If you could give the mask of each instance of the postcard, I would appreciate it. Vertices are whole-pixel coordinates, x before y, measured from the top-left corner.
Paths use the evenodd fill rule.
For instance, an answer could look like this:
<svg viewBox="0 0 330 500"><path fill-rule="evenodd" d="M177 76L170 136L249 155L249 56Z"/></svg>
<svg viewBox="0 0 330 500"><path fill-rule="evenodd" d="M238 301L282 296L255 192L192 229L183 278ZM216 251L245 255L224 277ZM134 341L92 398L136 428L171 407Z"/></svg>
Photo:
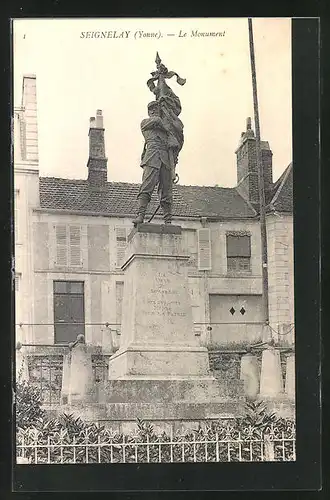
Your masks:
<svg viewBox="0 0 330 500"><path fill-rule="evenodd" d="M148 18L59 19L14 19L13 24L13 145L15 248L15 432L17 465L92 464L204 463L253 462L296 462L296 390L294 265L294 170L292 144L292 22L290 18Z"/></svg>

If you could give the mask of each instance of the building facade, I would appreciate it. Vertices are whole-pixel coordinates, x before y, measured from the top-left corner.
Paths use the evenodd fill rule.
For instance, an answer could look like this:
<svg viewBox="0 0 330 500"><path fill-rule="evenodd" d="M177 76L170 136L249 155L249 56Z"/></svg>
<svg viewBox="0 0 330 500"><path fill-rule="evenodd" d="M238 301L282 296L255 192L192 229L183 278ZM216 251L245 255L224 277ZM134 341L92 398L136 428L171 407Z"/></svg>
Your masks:
<svg viewBox="0 0 330 500"><path fill-rule="evenodd" d="M23 78L22 106L15 111L14 136L16 340L24 344L32 357L52 355L58 358L69 342L75 341L78 334L84 334L86 342L97 356L109 357L120 345L121 311L125 274L121 267L124 261L127 238L137 207L138 184L108 181L102 111L98 110L90 122L89 137L89 156L86 160L86 179L74 180L60 178L40 177L38 166L38 141L36 79L32 74ZM238 352L271 339L281 348L293 347L294 340L292 165L288 166L279 179L273 182L271 148L266 140L261 143L267 210L268 277L269 281L269 327L265 328L262 301L262 278L260 224L258 213L258 181L256 164L255 137L249 118L237 149L237 187L231 188L175 185L174 191L173 223L181 225L186 249L189 254L189 281L195 333L201 343L214 352ZM149 207L150 217L158 203L156 192ZM156 214L154 222L161 221Z"/></svg>

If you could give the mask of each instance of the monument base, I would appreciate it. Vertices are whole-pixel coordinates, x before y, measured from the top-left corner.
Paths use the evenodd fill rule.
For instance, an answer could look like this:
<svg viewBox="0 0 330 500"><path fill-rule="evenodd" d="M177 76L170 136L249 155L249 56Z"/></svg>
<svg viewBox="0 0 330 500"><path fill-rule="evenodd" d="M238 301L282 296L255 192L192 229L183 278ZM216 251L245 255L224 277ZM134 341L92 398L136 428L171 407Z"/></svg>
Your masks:
<svg viewBox="0 0 330 500"><path fill-rule="evenodd" d="M208 352L206 348L199 345L193 332L192 312L187 267L189 257L182 245L182 227L152 224L140 224L129 234L126 260L122 267L125 271L125 281L122 310L121 348L109 359L109 379L99 394L99 400L105 411L104 419L110 423L121 422L133 424L139 419L155 422L197 422L224 417L233 417L240 414L245 398L243 394L243 383L238 379L219 380L211 376Z"/></svg>
<svg viewBox="0 0 330 500"><path fill-rule="evenodd" d="M211 376L197 377L198 376L176 378L170 377L163 378L159 377L147 378L141 376L105 382L98 389L97 402L76 402L70 405L62 405L57 408L51 407L49 416L53 418L62 413L66 413L82 419L86 422L98 422L118 432L130 432L136 430L138 419L151 423L158 430L168 432L183 428L192 429L219 419L229 419L242 415L245 398L243 394L243 385L241 381L229 379L216 379Z"/></svg>
<svg viewBox="0 0 330 500"><path fill-rule="evenodd" d="M127 428L133 429L138 419L144 420L155 424L162 429L166 429L168 425L172 425L172 429L178 426L188 427L193 422L199 425L204 421L232 418L242 414L245 397L243 393L243 384L240 380L224 379L218 380L211 376L169 376L165 378L160 376L144 376L143 375L108 381L99 394L99 400L105 412L103 419L112 427L124 422Z"/></svg>
<svg viewBox="0 0 330 500"><path fill-rule="evenodd" d="M93 403L52 406L46 410L47 416L51 419L55 418L64 413L72 415L75 418L81 418L84 422L97 423L110 429L114 432L127 433L136 432L139 419L152 424L155 430L169 433L178 430L198 429L199 427L207 425L214 421L231 419L242 414L244 400L231 399L223 398L223 401L211 402L166 402L150 403L142 402Z"/></svg>
<svg viewBox="0 0 330 500"><path fill-rule="evenodd" d="M209 368L208 353L206 348L196 346L192 347L174 345L163 346L130 345L126 349L117 351L111 358L111 362L109 365L109 380L126 378L132 376L142 376L146 377L161 376L165 377L174 375L179 376L203 376L207 373Z"/></svg>
<svg viewBox="0 0 330 500"><path fill-rule="evenodd" d="M120 380L107 381L99 395L99 401L106 404L141 403L163 404L165 407L171 403L189 403L194 404L197 402L205 404L212 403L221 403L237 397L241 402L244 398L242 381L236 380L216 379L212 376L198 377L182 377L174 376L170 378L133 377ZM139 418L143 418L142 414Z"/></svg>

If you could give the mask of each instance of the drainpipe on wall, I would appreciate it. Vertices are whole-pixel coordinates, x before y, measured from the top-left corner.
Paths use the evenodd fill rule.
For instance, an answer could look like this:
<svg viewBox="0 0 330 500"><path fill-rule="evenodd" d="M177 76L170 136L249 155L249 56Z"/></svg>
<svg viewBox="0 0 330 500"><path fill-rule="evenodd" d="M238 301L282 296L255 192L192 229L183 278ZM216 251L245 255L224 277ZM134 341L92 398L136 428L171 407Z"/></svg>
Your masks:
<svg viewBox="0 0 330 500"><path fill-rule="evenodd" d="M207 271L203 270L203 279L204 295L205 299L204 306L204 322L206 323L210 322L209 296L208 280L208 276ZM207 328L206 329L204 324L204 329L203 333L205 341L206 346L210 344L211 338L211 332L212 331ZM200 220L201 224L203 228L206 227L207 221L207 217L201 217Z"/></svg>

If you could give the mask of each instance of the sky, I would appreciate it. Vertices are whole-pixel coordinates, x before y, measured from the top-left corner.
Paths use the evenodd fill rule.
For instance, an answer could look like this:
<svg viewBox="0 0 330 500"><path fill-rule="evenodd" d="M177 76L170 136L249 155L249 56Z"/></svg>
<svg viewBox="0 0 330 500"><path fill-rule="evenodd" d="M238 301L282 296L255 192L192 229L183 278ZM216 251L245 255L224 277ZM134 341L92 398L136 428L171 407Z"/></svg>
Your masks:
<svg viewBox="0 0 330 500"><path fill-rule="evenodd" d="M181 100L185 141L177 167L181 184L233 187L236 183L236 150L241 133L246 127L246 117L253 116L253 102L247 19L204 18L104 19L15 19L13 28L14 106L20 106L23 74L36 74L39 141L39 170L41 176L87 179L88 141L89 118L95 115L97 109L102 109L104 118L106 155L108 159L108 181L140 182L142 170L139 166L143 143L140 127L141 120L147 117L147 105L154 97L145 83L154 69L157 50L163 63L187 81L182 87L173 78L166 81ZM291 47L291 20L287 18L273 19L256 18L253 23L258 92L261 139L269 141L273 154L273 175L275 181L292 160ZM99 38L82 36L81 32L99 32L129 31L123 38ZM199 33L218 32L221 36L213 37L191 36L196 29Z"/></svg>

